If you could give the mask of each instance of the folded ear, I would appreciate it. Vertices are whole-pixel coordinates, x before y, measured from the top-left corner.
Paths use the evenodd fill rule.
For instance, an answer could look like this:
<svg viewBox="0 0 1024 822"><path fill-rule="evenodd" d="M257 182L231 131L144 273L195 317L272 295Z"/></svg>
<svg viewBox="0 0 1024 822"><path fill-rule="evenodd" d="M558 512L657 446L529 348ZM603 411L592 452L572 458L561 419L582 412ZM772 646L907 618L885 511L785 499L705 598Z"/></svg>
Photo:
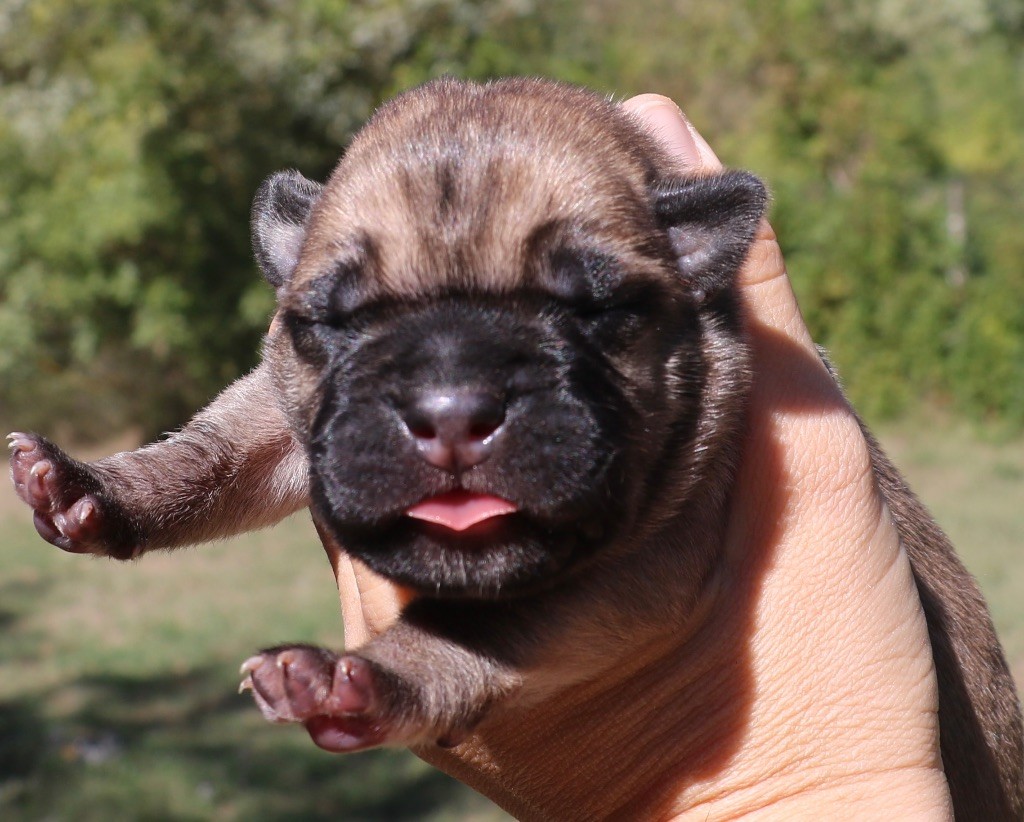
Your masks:
<svg viewBox="0 0 1024 822"><path fill-rule="evenodd" d="M264 181L255 195L251 216L251 239L256 260L265 277L275 288L279 288L289 280L296 266L304 239L308 215L323 189L320 184L305 178L297 171L289 170L276 173Z"/></svg>
<svg viewBox="0 0 1024 822"><path fill-rule="evenodd" d="M768 193L763 183L754 175L741 171L729 171L713 176L661 180L652 190L655 213L660 223L666 230L676 256L680 276L691 285L698 300L705 301L730 286L748 251L768 202Z"/></svg>

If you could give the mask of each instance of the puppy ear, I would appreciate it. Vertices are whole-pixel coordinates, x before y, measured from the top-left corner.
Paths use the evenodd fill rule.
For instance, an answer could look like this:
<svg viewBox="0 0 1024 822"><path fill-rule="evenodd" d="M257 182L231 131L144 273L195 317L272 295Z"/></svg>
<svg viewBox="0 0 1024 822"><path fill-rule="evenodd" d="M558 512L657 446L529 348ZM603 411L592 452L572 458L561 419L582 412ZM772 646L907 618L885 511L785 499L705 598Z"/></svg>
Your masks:
<svg viewBox="0 0 1024 822"><path fill-rule="evenodd" d="M265 277L275 288L279 288L289 280L297 264L305 234L307 217L323 189L320 184L305 178L297 171L289 170L276 173L265 180L255 195L251 216L251 239L256 260Z"/></svg>
<svg viewBox="0 0 1024 822"><path fill-rule="evenodd" d="M676 257L680 276L691 285L698 300L705 301L730 286L750 247L760 219L766 210L769 196L764 185L757 177L743 171L728 171L714 176L669 179L659 182L653 189L655 215L667 232Z"/></svg>

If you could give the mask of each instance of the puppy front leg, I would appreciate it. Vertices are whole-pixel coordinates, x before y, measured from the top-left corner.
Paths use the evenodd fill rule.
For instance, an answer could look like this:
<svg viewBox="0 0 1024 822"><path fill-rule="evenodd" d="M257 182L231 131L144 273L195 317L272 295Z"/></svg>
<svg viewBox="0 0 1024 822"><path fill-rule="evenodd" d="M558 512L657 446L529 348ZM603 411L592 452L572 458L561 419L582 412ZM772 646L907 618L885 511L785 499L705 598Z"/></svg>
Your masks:
<svg viewBox="0 0 1024 822"><path fill-rule="evenodd" d="M36 528L43 538L67 551L128 559L153 549L193 544L272 524L308 503L308 468L304 451L293 436L277 401L268 367L264 364L226 389L181 430L162 441L91 463L76 461L42 436L18 433L10 435L11 475L18 495L33 509Z"/></svg>
<svg viewBox="0 0 1024 822"><path fill-rule="evenodd" d="M520 681L514 669L434 632L401 619L394 626L355 651L341 655L309 645L282 646L263 651L242 664L243 681L240 690L251 690L259 708L270 722L303 722L316 745L333 752L349 752L381 745L456 744L469 733L490 705L511 693Z"/></svg>

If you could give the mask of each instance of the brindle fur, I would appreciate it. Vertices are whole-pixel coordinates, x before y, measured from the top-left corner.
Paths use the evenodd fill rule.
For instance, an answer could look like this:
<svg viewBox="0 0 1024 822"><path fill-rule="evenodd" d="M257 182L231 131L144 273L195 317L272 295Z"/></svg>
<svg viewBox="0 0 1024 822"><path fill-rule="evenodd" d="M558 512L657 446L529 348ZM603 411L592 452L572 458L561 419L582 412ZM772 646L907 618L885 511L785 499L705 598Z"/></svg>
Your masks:
<svg viewBox="0 0 1024 822"><path fill-rule="evenodd" d="M302 645L273 650L247 664L257 700L269 718L294 722L332 711L346 715L354 746L456 742L496 703L526 702L600 673L636 637L686 622L714 563L724 525L750 375L733 280L763 207L763 193L751 177L678 178L658 145L612 103L580 90L546 82L514 80L480 86L445 80L415 90L385 106L355 139L325 188L289 171L267 180L254 205L253 236L258 262L277 292L282 322L266 339L263 363L167 440L90 464L76 462L40 437L15 437L14 478L46 538L67 549L124 558L261 527L309 503L325 542L340 542L379 571L421 592L393 627L346 657ZM378 311L357 336L384 335L383 354L364 368L384 370L416 348L386 347L404 323L456 360L515 352L543 360L529 345L566 344L539 316L550 304L579 305L581 277L590 301L608 300L628 284L646 284L655 292L627 345L609 342L598 376L609 374L619 417L633 428L609 435L618 473L601 479L615 493L604 516L586 499L567 519L595 523L576 532L516 485L551 472L551 487L569 492L574 481L509 452L500 458L511 477L476 471L510 498L520 493L569 548L539 543L537 567L516 576L529 551L509 552L490 566L398 561L351 524L349 452L337 444L348 397L336 395L340 349L359 355L366 340L340 341L325 330ZM1018 819L1024 810L1021 721L1015 690L980 592L944 536L866 431L879 485L913 566L928 624L939 682L942 756L958 819ZM451 486L401 453L399 473L415 486L408 497L383 482L375 499L352 505L365 520L407 504ZM409 379L454 379L435 362L406 374ZM461 324L449 337L434 312L448 304ZM356 441L351 459L373 483L372 459L360 457ZM267 654L293 671L291 679L268 672ZM471 361L454 369L458 379L482 379ZM599 420L567 430L585 438L601 427ZM385 454L396 442L367 430Z"/></svg>

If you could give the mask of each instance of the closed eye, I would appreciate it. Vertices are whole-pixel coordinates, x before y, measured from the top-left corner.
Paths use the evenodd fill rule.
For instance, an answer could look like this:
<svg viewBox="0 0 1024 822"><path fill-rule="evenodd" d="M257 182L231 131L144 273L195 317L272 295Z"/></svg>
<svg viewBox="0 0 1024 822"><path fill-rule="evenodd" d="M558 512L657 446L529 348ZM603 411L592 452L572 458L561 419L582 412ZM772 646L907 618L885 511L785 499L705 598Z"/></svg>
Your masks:
<svg viewBox="0 0 1024 822"><path fill-rule="evenodd" d="M659 318L663 316L672 298L660 284L648 281L634 280L621 285L607 299L586 301L576 305L575 312L582 322L585 332L610 349L628 345L646 328L657 326Z"/></svg>
<svg viewBox="0 0 1024 822"><path fill-rule="evenodd" d="M309 282L302 295L301 314L313 321L336 325L344 324L345 318L358 308L365 298L365 290L362 260L354 259L337 260L327 272L318 276Z"/></svg>
<svg viewBox="0 0 1024 822"><path fill-rule="evenodd" d="M540 278L542 287L556 298L572 303L607 300L622 278L622 269L615 257L596 249L562 246L551 252Z"/></svg>

